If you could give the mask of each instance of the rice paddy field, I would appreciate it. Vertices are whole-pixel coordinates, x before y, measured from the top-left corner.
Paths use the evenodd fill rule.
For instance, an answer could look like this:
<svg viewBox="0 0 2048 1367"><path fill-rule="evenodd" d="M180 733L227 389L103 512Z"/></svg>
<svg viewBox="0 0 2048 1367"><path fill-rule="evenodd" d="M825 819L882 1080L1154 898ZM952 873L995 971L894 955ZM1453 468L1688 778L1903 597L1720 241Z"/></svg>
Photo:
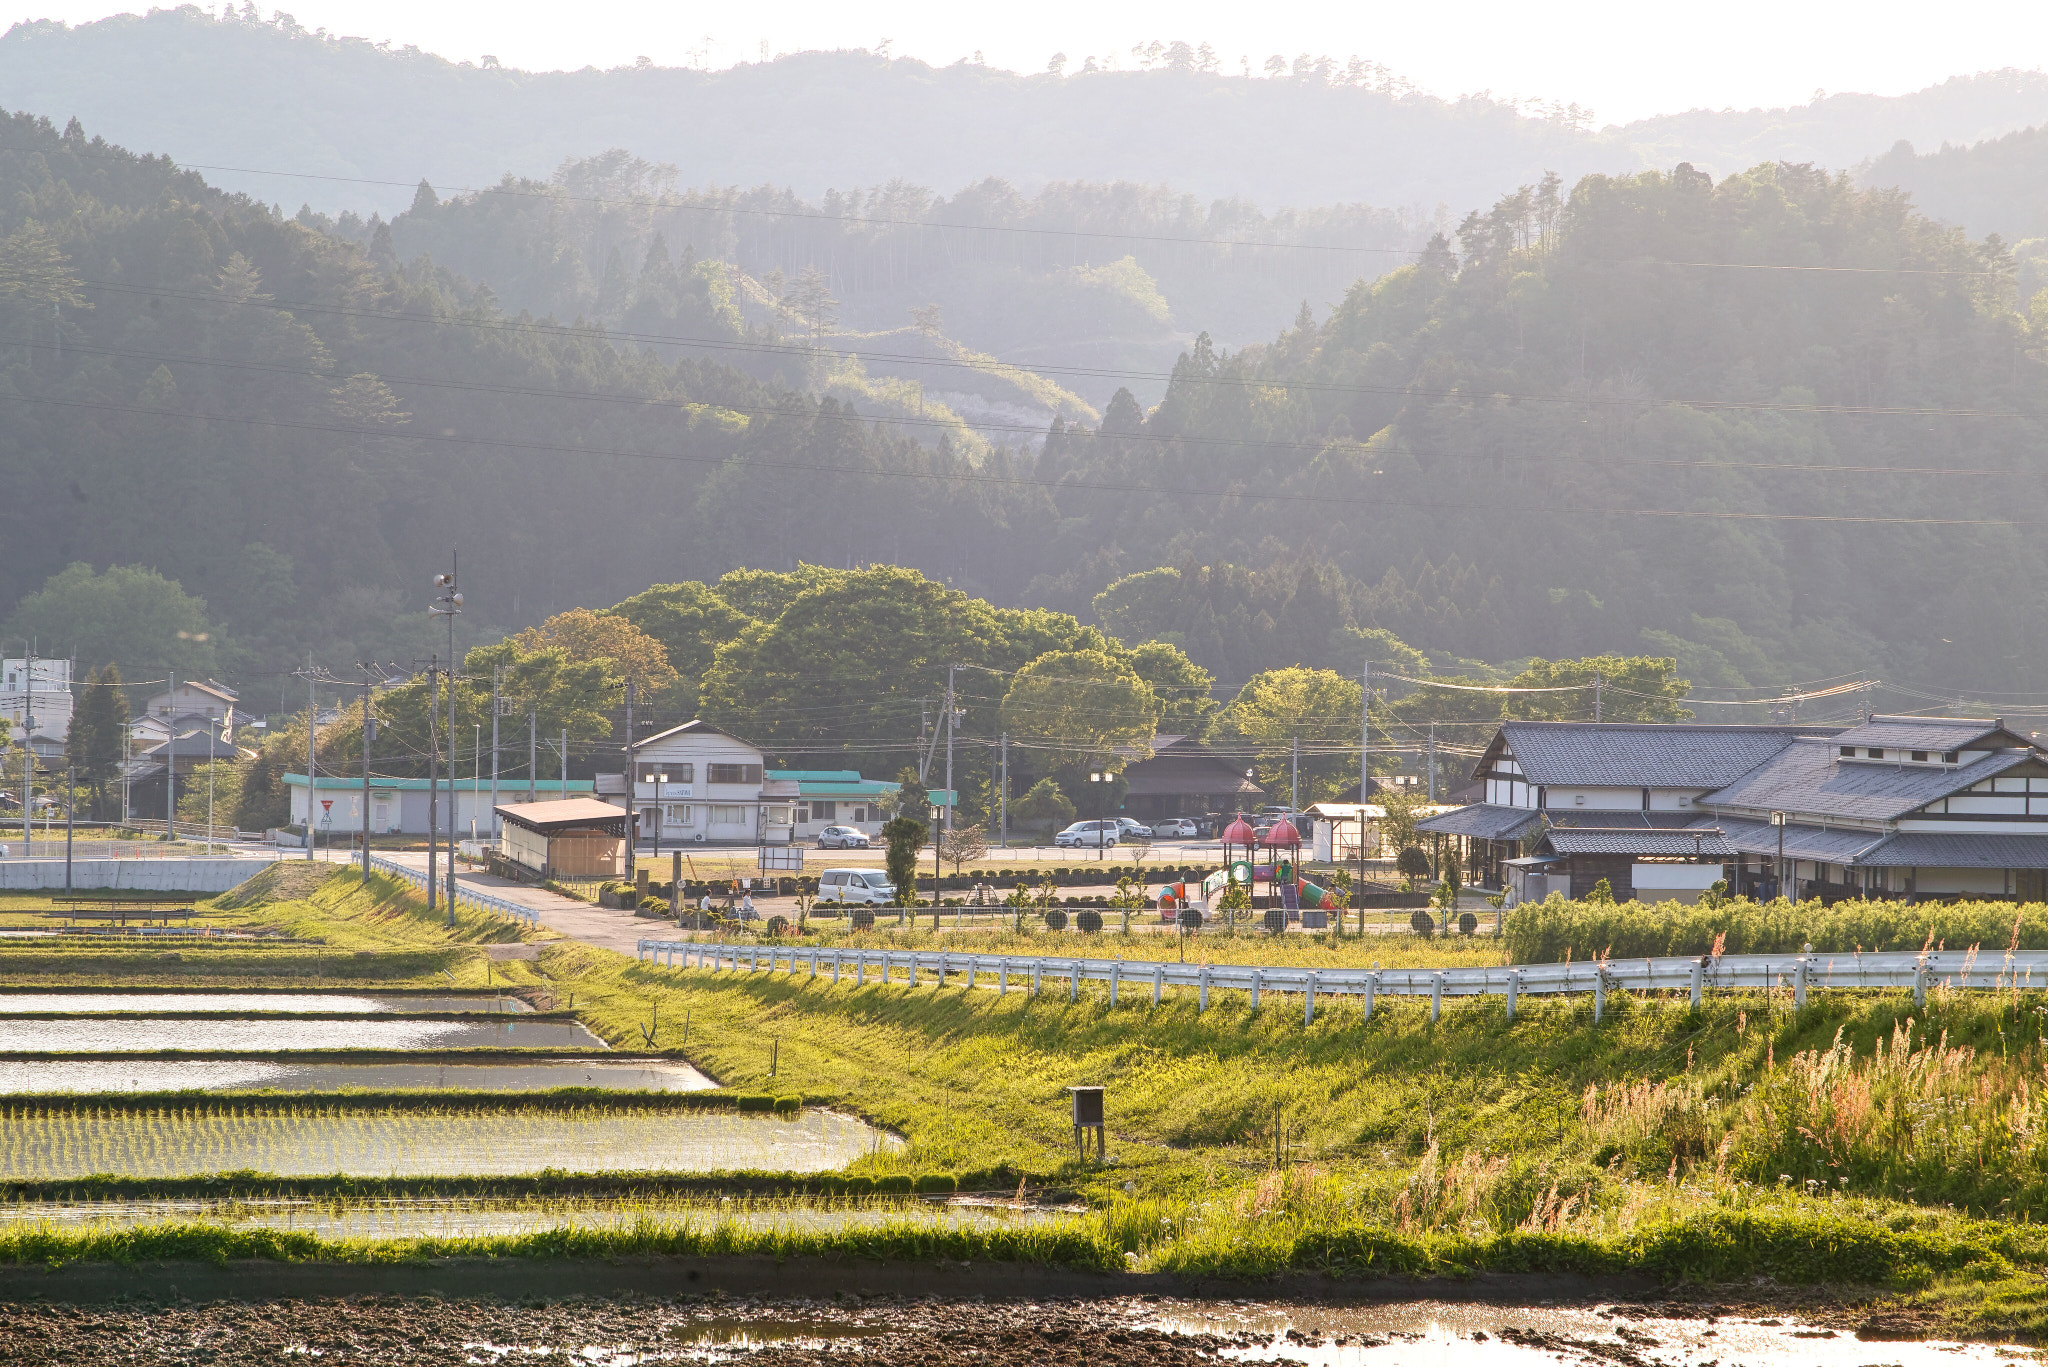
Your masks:
<svg viewBox="0 0 2048 1367"><path fill-rule="evenodd" d="M1712 997L1700 1011L1670 996L1616 994L1596 1026L1588 1001L1455 1002L1433 1023L1423 1002L1330 1003L1305 1028L1296 998L1256 1011L1234 993L1199 1012L1191 992L1109 1002L1101 985L1047 995L667 969L541 933L532 959L491 958L518 929L465 911L451 930L396 883L294 866L211 904L221 925L282 940L164 946L0 940L0 1203L0 1265L101 1259L416 1265L444 1256L884 1258L1208 1277L1645 1277L1671 1288L1742 1284L1864 1307L1925 1332L2030 1342L2048 1330L2048 1002L2037 993L1829 993L1798 1011L1782 994ZM2044 909L1735 906L1713 924L1652 909L1556 906L1516 911L1499 937L1211 934L1194 937L941 929L945 944L1027 952L1393 967L1601 953L1715 932L1734 944L2048 941ZM1106 1088L1106 1159L1078 1157L1067 1088ZM847 1202L852 1191L907 1194L979 1192L1002 1207ZM896 947L933 942L930 925L866 933L859 942Z"/></svg>

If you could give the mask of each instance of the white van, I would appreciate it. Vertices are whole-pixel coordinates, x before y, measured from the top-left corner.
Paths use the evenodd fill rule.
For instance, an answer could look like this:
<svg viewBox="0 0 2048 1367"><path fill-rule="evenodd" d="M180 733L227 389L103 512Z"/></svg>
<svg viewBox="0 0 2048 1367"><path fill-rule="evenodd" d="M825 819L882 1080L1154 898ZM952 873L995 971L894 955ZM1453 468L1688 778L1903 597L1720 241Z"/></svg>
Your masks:
<svg viewBox="0 0 2048 1367"><path fill-rule="evenodd" d="M862 904L887 904L895 898L895 890L885 871L870 869L841 868L824 870L819 878L818 898L822 901Z"/></svg>

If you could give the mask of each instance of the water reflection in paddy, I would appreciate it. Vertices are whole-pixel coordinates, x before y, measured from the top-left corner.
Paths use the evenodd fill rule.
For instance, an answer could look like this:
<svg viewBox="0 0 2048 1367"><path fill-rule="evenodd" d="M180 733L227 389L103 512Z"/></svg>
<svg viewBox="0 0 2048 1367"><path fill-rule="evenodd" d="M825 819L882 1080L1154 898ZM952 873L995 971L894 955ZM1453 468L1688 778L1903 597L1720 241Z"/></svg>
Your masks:
<svg viewBox="0 0 2048 1367"><path fill-rule="evenodd" d="M445 994L435 995L285 992L0 992L0 1017L35 1014L79 1014L129 1012L231 1012L348 1015L458 1013L518 1014L531 1012L527 1003L514 996Z"/></svg>
<svg viewBox="0 0 2048 1367"><path fill-rule="evenodd" d="M0 1017L0 1052L140 1053L173 1050L193 1052L388 1050L502 1048L605 1049L607 1045L578 1022L553 1020L523 1022L511 1019L464 1021L383 1018L349 1019L75 1019L55 1020Z"/></svg>
<svg viewBox="0 0 2048 1367"><path fill-rule="evenodd" d="M340 1174L405 1177L513 1174L556 1168L570 1172L751 1170L813 1172L837 1169L874 1150L900 1148L902 1142L849 1117L814 1110L789 1119L749 1114L607 1109L602 1104L566 1110L302 1110L286 1100L227 1111L167 1109L15 1114L0 1130L0 1180L63 1179L108 1172L140 1177L177 1177L244 1170L287 1176Z"/></svg>
<svg viewBox="0 0 2048 1367"><path fill-rule="evenodd" d="M403 1238L522 1234L546 1230L632 1228L644 1221L706 1228L729 1222L747 1229L814 1233L908 1221L938 1229L975 1228L1067 1218L1067 1211L994 1203L936 1202L883 1198L840 1201L766 1199L584 1200L502 1200L445 1198L393 1200L339 1204L298 1199L35 1202L0 1205L0 1232L19 1225L121 1228L172 1221L281 1229L327 1237Z"/></svg>
<svg viewBox="0 0 2048 1367"><path fill-rule="evenodd" d="M713 1089L717 1083L683 1061L610 1061L593 1057L490 1064L423 1062L342 1063L231 1059L127 1060L115 1059L0 1061L0 1094L277 1090L328 1093L349 1089L382 1091L432 1089L518 1092L569 1087L590 1087L621 1091L693 1091Z"/></svg>

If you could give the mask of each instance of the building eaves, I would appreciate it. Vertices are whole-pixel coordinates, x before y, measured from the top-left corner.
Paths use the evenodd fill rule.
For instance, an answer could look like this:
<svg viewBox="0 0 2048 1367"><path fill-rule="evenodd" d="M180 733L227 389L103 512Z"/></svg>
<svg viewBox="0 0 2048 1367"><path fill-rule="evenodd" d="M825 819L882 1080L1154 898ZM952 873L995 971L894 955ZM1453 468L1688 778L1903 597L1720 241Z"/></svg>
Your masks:
<svg viewBox="0 0 2048 1367"><path fill-rule="evenodd" d="M1726 786L1778 753L1800 735L1831 735L1838 727L1738 726L1678 723L1506 722L1502 723L1501 734L1527 782L1548 787L1642 787L1707 791Z"/></svg>
<svg viewBox="0 0 2048 1367"><path fill-rule="evenodd" d="M1654 857L1729 856L1736 852L1717 831L1708 829L1684 830L1645 829L1552 829L1545 834L1545 843L1559 854L1600 854Z"/></svg>
<svg viewBox="0 0 2048 1367"><path fill-rule="evenodd" d="M1416 823L1417 833L1453 835L1492 840L1504 840L1516 838L1534 828L1542 818L1542 814L1531 809L1482 804L1474 804L1424 818Z"/></svg>
<svg viewBox="0 0 2048 1367"><path fill-rule="evenodd" d="M1854 861L1859 866L1871 867L2015 869L2048 869L2048 835L1961 834L1905 832L1890 837Z"/></svg>

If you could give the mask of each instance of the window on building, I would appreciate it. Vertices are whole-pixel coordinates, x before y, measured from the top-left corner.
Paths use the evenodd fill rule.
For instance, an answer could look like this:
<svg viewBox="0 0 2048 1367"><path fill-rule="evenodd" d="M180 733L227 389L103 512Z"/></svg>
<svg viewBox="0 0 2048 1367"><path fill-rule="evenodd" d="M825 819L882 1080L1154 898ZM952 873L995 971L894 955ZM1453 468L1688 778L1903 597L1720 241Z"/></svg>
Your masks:
<svg viewBox="0 0 2048 1367"><path fill-rule="evenodd" d="M1922 750L1915 750L1910 752L1912 761L1917 762L1926 762L1929 758L1929 752Z"/></svg>
<svg viewBox="0 0 2048 1367"><path fill-rule="evenodd" d="M666 804L664 821L665 825L688 827L692 824L692 806L685 804Z"/></svg>
<svg viewBox="0 0 2048 1367"><path fill-rule="evenodd" d="M725 825L744 824L746 820L746 807L736 804L729 805L713 805L708 808L708 820L710 824L721 824Z"/></svg>
<svg viewBox="0 0 2048 1367"><path fill-rule="evenodd" d="M823 822L833 822L837 820L836 802L813 800L810 807L812 820Z"/></svg>
<svg viewBox="0 0 2048 1367"><path fill-rule="evenodd" d="M1852 746L1840 746L1839 751L1840 757L1854 757L1855 753L1856 747Z"/></svg>
<svg viewBox="0 0 2048 1367"><path fill-rule="evenodd" d="M1872 747L1865 750L1866 757L1872 759L1883 759L1885 756L1885 751L1881 748Z"/></svg>
<svg viewBox="0 0 2048 1367"><path fill-rule="evenodd" d="M868 809L863 806L857 806L852 809L851 821L855 823L864 823L869 820Z"/></svg>
<svg viewBox="0 0 2048 1367"><path fill-rule="evenodd" d="M1953 764L1957 763L1959 758L1959 752L1955 750L1944 752L1943 759L1943 763Z"/></svg>
<svg viewBox="0 0 2048 1367"><path fill-rule="evenodd" d="M787 806L773 806L765 809L765 824L782 826L791 824L792 809Z"/></svg>
<svg viewBox="0 0 2048 1367"><path fill-rule="evenodd" d="M759 784L762 780L762 766L755 764L723 764L716 763L707 765L707 781L716 784L727 784L744 785Z"/></svg>

